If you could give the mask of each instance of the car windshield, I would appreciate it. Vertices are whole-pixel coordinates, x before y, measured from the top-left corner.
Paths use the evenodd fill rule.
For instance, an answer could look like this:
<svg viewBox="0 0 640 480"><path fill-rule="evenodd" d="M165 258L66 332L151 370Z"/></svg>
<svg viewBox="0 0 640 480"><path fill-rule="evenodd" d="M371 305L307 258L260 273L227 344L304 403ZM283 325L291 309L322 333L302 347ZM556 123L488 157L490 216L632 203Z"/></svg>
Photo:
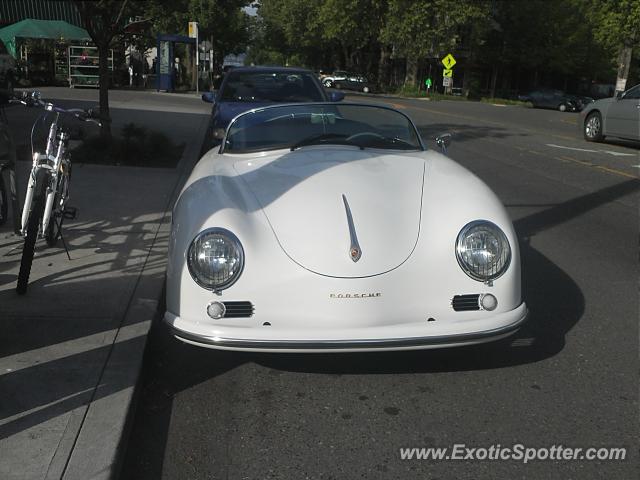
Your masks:
<svg viewBox="0 0 640 480"><path fill-rule="evenodd" d="M405 150L423 150L422 145L414 125L407 116L393 109L370 105L323 103L271 106L250 111L237 117L229 126L222 150L229 153L244 153L289 148L293 150L310 145L350 145L360 148L371 148Z"/></svg>
<svg viewBox="0 0 640 480"><path fill-rule="evenodd" d="M244 72L230 71L221 93L221 101L234 102L319 102L324 100L320 87L314 82L312 74L301 72Z"/></svg>

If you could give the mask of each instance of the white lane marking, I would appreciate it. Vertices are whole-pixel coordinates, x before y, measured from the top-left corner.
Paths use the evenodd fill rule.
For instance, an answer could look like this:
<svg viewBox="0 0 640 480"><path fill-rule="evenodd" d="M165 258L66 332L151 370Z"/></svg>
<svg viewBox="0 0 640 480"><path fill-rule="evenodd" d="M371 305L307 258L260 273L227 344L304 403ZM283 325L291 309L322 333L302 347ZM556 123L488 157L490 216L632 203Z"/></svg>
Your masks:
<svg viewBox="0 0 640 480"><path fill-rule="evenodd" d="M576 148L563 146L552 144L546 144L546 146L563 149L578 151L596 153L598 153L598 150L586 149Z"/></svg>
<svg viewBox="0 0 640 480"><path fill-rule="evenodd" d="M637 156L637 154L624 153L615 151L601 150L586 149L570 147L563 146L552 144L546 144L546 146L563 149L577 151L593 153L606 153L615 156Z"/></svg>
<svg viewBox="0 0 640 480"><path fill-rule="evenodd" d="M602 152L607 153L611 155L618 156L637 156L636 154L632 154L619 152L613 151L608 151L602 150Z"/></svg>

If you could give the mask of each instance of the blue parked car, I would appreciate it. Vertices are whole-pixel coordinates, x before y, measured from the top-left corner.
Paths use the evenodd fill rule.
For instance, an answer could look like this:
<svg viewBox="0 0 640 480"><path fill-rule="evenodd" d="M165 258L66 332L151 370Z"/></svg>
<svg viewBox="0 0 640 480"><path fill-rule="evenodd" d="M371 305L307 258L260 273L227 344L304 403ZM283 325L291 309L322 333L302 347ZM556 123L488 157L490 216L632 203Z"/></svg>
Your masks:
<svg viewBox="0 0 640 480"><path fill-rule="evenodd" d="M345 95L341 92L326 92L313 72L305 69L284 67L239 67L231 70L226 73L219 89L215 92L207 92L202 95L202 100L213 104L211 122L207 142L207 150L219 144L230 121L241 113L267 104L284 103L340 101Z"/></svg>

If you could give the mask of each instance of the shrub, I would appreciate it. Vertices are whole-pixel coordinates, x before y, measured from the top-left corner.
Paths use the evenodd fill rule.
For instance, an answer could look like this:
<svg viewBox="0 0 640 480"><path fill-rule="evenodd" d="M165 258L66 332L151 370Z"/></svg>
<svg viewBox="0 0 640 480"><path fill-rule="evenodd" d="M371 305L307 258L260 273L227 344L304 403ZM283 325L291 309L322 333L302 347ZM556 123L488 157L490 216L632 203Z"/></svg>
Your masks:
<svg viewBox="0 0 640 480"><path fill-rule="evenodd" d="M185 144L175 145L163 132L149 131L144 127L130 123L122 127L121 136L113 136L109 139L98 135L88 137L76 148L71 151L74 162L84 163L174 168L179 160Z"/></svg>

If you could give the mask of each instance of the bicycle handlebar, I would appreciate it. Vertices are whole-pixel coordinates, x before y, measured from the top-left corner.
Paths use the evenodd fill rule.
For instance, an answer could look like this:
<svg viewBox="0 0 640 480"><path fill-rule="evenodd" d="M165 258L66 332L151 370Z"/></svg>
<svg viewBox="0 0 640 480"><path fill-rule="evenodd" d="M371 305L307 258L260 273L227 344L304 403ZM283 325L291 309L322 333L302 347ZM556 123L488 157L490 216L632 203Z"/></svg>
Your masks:
<svg viewBox="0 0 640 480"><path fill-rule="evenodd" d="M95 112L91 109L80 109L74 108L66 109L56 106L52 103L42 101L38 92L35 91L31 92L23 92L22 97L20 98L14 96L9 98L8 103L19 103L29 107L38 106L36 107L41 107L48 111L52 111L56 113L70 114L75 116L79 120L87 122L91 122L101 126L101 122L95 118Z"/></svg>

